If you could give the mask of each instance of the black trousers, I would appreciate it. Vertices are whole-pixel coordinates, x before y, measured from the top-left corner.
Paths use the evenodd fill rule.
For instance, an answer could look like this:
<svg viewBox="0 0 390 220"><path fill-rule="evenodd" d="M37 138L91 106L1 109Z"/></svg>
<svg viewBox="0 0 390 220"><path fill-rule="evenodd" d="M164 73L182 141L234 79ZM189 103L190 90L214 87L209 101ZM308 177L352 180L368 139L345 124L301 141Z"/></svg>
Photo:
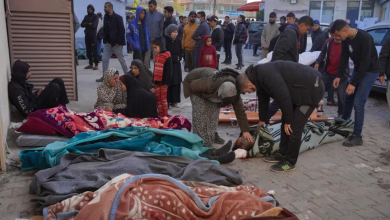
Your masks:
<svg viewBox="0 0 390 220"><path fill-rule="evenodd" d="M231 62L232 60L232 49L231 51L232 45L232 39L225 39L224 41L224 45L223 45L225 52L225 61L227 62Z"/></svg>
<svg viewBox="0 0 390 220"><path fill-rule="evenodd" d="M144 62L146 51L140 52L133 51L133 60L138 59L142 61L143 62Z"/></svg>
<svg viewBox="0 0 390 220"><path fill-rule="evenodd" d="M253 45L253 54L255 57L256 53L257 55L258 45Z"/></svg>
<svg viewBox="0 0 390 220"><path fill-rule="evenodd" d="M69 103L68 99L67 94L63 80L60 78L55 78L47 85L41 93L38 98L38 109L47 109L56 107L61 104L61 105L65 105Z"/></svg>
<svg viewBox="0 0 390 220"><path fill-rule="evenodd" d="M298 106L294 105L293 120L291 127L293 133L290 133L290 137L285 133L284 126L285 123L282 120L281 131L281 139L279 149L280 154L285 156L286 160L292 164L295 165L297 162L298 157L301 144L301 140L304 127L307 121L314 109L313 107L307 106Z"/></svg>
<svg viewBox="0 0 390 220"><path fill-rule="evenodd" d="M86 49L88 60L89 58L89 65L92 66L94 62L95 66L98 66L99 62L98 54L97 53L97 49L96 36L87 36L86 34L85 39Z"/></svg>
<svg viewBox="0 0 390 220"><path fill-rule="evenodd" d="M217 65L216 69L220 70L219 69L219 64L220 58L220 54L217 54Z"/></svg>
<svg viewBox="0 0 390 220"><path fill-rule="evenodd" d="M243 44L241 43L237 43L235 46L236 54L238 61L238 66L241 67L242 67L243 63Z"/></svg>

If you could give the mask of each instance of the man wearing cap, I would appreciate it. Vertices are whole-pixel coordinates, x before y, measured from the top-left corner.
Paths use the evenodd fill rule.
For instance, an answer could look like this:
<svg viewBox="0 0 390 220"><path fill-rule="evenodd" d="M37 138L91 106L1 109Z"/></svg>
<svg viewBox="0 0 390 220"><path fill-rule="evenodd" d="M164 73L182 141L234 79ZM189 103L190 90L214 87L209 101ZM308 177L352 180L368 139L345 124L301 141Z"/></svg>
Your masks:
<svg viewBox="0 0 390 220"><path fill-rule="evenodd" d="M192 39L192 37L199 25L196 21L196 16L197 16L195 11L191 11L189 14L188 19L189 17L189 22L186 26L185 24L183 31L182 46L185 52L185 59L186 65L189 71L193 70L195 68L194 53L195 40Z"/></svg>
<svg viewBox="0 0 390 220"><path fill-rule="evenodd" d="M321 34L322 34L322 31L320 27L320 23L319 20L314 20L314 26L312 28L312 35L311 33L312 42L314 43L317 37Z"/></svg>
<svg viewBox="0 0 390 220"><path fill-rule="evenodd" d="M200 50L203 45L204 37L210 33L210 28L206 21L206 15L204 11L201 11L197 12L197 17L200 23L199 26L193 35L192 34L192 39L195 40L195 47L194 51L195 63L195 67L196 69L198 67L198 63Z"/></svg>
<svg viewBox="0 0 390 220"><path fill-rule="evenodd" d="M219 63L221 47L222 47L224 40L224 32L221 27L218 23L219 20L217 16L213 15L208 19L211 30L210 35L212 39L212 45L216 48L217 52L217 69L219 69Z"/></svg>
<svg viewBox="0 0 390 220"><path fill-rule="evenodd" d="M269 16L269 24L267 24L264 28L261 36L261 40L262 52L261 59L263 59L267 57L269 47L271 39L273 38L279 34L279 30L280 25L275 22L277 17L276 13L275 12L271 12Z"/></svg>

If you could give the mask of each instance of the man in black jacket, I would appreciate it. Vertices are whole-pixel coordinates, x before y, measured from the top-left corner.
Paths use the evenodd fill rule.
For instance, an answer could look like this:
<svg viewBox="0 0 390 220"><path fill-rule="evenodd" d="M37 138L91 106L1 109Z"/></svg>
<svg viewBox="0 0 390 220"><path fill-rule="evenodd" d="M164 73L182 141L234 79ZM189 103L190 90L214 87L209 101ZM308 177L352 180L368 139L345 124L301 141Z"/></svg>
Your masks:
<svg viewBox="0 0 390 220"><path fill-rule="evenodd" d="M89 4L87 7L87 11L88 13L84 18L81 24L81 27L85 28L85 41L87 56L89 60L89 65L84 68L85 69L89 69L98 70L98 65L99 61L97 53L97 41L96 43L97 28L99 21L99 20L98 16L94 13L95 9L93 5ZM93 62L95 65L95 67L93 67Z"/></svg>
<svg viewBox="0 0 390 220"><path fill-rule="evenodd" d="M22 115L26 117L32 112L39 109L47 109L56 107L61 104L61 105L65 105L69 103L63 80L60 78L56 78L52 80L49 84L33 93L34 88L33 84L26 83L31 76L30 64L19 60L16 60L12 67L11 80L8 84L8 94L10 102L17 108Z"/></svg>
<svg viewBox="0 0 390 220"><path fill-rule="evenodd" d="M379 56L379 74L380 72L379 80L381 84L384 84L386 79L385 78L385 73L387 77L387 94L386 92L388 104L390 110L390 38L388 38L383 45ZM390 121L389 119L388 125L390 126Z"/></svg>
<svg viewBox="0 0 390 220"><path fill-rule="evenodd" d="M321 34L322 34L322 31L319 20L314 20L314 24L312 28L312 32L311 37L312 39L312 43L314 43L317 37Z"/></svg>
<svg viewBox="0 0 390 220"><path fill-rule="evenodd" d="M218 23L219 20L217 16L213 15L208 19L211 30L210 35L212 39L212 45L216 48L217 52L217 69L219 69L219 63L221 47L222 47L224 40L224 33L221 27Z"/></svg>
<svg viewBox="0 0 390 220"><path fill-rule="evenodd" d="M225 58L224 62L221 63L225 64L231 64L232 58L232 54L231 50L234 33L235 28L234 24L230 21L230 17L226 15L224 23L222 27L224 31L224 45L223 45L225 53Z"/></svg>
<svg viewBox="0 0 390 220"><path fill-rule="evenodd" d="M310 30L313 25L313 19L308 16L303 16L298 20L298 25L294 23L287 26L283 33L280 36L278 40L274 49L271 61L281 60L288 61L299 62L300 46L300 41L301 37Z"/></svg>
<svg viewBox="0 0 390 220"><path fill-rule="evenodd" d="M270 169L275 172L282 172L295 170L295 165L298 158L303 129L308 119L323 97L325 90L324 84L321 80L321 74L313 68L297 63L282 61L278 61L254 66L252 65L246 69L245 73L237 77L236 84L241 93L250 93L257 92L259 108L259 126L264 126L268 120L268 110L270 98L274 98L280 105L282 116L281 143L280 141L279 151L263 159L267 162L276 163Z"/></svg>
<svg viewBox="0 0 390 220"><path fill-rule="evenodd" d="M104 10L105 12L103 30L104 34L103 39L104 46L103 57L103 73L108 69L109 63L112 53L114 53L119 61L122 67L124 73L128 73L128 68L124 56L123 46L126 45L125 35L125 31L124 22L122 16L116 14L113 10L113 4L110 2L106 2L104 6ZM103 82L103 77L95 81L100 82Z"/></svg>
<svg viewBox="0 0 390 220"><path fill-rule="evenodd" d="M338 19L334 23L330 32L335 34L335 40L342 40L342 51L338 68L337 78L335 79L333 84L336 89L339 86L341 79L345 77L345 68L347 68L349 63L349 58L354 62L354 71L351 75L350 82L346 90L346 94L344 110L342 120L350 120L353 108L355 109L354 133L342 144L348 147L359 146L363 144L362 135L363 126L364 122L365 104L367 100L373 84L379 75L379 69L378 56L374 41L372 36L363 30L349 27L345 20Z"/></svg>
<svg viewBox="0 0 390 220"><path fill-rule="evenodd" d="M238 59L237 68L235 69L240 70L241 70L244 65L243 64L243 45L246 40L246 36L245 17L244 15L240 15L237 19L238 24L237 25L235 31L234 39L233 41L233 45L235 45L236 55Z"/></svg>
<svg viewBox="0 0 390 220"><path fill-rule="evenodd" d="M163 14L165 19L163 28L163 32L170 24L176 24L177 26L177 22L176 19L172 16L174 11L174 10L172 6L168 6L164 7L164 14Z"/></svg>

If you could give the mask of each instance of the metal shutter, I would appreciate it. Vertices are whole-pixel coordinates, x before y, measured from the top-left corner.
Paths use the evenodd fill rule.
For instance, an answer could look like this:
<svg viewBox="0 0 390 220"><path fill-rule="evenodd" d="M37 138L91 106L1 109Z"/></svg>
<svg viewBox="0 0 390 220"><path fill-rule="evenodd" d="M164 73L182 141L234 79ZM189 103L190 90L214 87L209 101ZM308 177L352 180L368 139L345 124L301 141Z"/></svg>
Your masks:
<svg viewBox="0 0 390 220"><path fill-rule="evenodd" d="M10 54L12 64L15 60L23 60L31 65L32 76L29 80L37 89L41 88L56 77L61 77L64 81L68 96L70 100L77 100L77 96L74 42L74 35L72 5L72 0L13 0L9 2L7 18Z"/></svg>

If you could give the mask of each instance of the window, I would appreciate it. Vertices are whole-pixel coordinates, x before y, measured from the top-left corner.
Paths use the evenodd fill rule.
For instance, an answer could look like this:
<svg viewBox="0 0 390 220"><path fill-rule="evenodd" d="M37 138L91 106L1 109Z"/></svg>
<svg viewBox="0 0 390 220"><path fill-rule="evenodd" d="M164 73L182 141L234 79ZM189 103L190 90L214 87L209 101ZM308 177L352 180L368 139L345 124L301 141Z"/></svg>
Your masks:
<svg viewBox="0 0 390 220"><path fill-rule="evenodd" d="M235 11L241 6L232 6L232 10Z"/></svg>
<svg viewBox="0 0 390 220"><path fill-rule="evenodd" d="M383 46L384 43L390 35L390 29L382 28L384 29L378 29L366 31L374 38L374 42L375 46ZM379 50L378 52L380 52Z"/></svg>
<svg viewBox="0 0 390 220"><path fill-rule="evenodd" d="M373 2L369 1L371 2L363 2L362 5L360 17L360 21L363 21L365 17L366 18L370 18L373 17L374 2Z"/></svg>
<svg viewBox="0 0 390 220"><path fill-rule="evenodd" d="M310 17L314 18L312 19L315 20L320 20L321 8L321 1L310 1L309 12Z"/></svg>
<svg viewBox="0 0 390 220"><path fill-rule="evenodd" d="M310 18L311 16L314 20L318 20L323 23L331 23L333 20L334 11L335 3L334 1L323 1L323 3L320 1L310 1L309 12ZM321 3L322 5L322 12L321 9Z"/></svg>
<svg viewBox="0 0 390 220"><path fill-rule="evenodd" d="M227 10L227 7L223 6L225 5L220 5L222 6L219 6L219 13L222 13L222 11Z"/></svg>
<svg viewBox="0 0 390 220"><path fill-rule="evenodd" d="M346 16L350 21L350 26L354 28L357 27L357 23L356 25L355 21L358 20L359 12L360 2L358 1L348 1L347 6L347 16Z"/></svg>
<svg viewBox="0 0 390 220"><path fill-rule="evenodd" d="M205 5L203 4L194 4L194 10L205 10Z"/></svg>

